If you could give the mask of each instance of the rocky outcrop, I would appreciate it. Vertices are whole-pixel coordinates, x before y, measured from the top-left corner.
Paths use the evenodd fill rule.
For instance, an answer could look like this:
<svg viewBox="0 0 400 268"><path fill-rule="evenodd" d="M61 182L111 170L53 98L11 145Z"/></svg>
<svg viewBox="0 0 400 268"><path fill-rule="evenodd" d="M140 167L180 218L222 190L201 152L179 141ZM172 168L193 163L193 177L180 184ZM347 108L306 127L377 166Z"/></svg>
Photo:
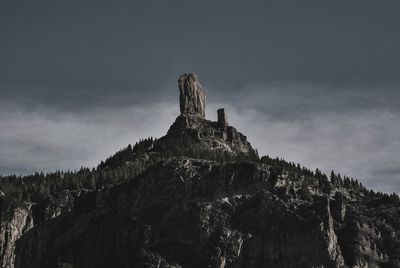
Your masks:
<svg viewBox="0 0 400 268"><path fill-rule="evenodd" d="M233 156L248 156L252 158L256 156L255 152L248 141L246 136L237 131L233 126L229 126L225 110L222 108L217 111L218 118L217 122L210 121L205 119L205 94L195 74L183 74L179 79L180 101L181 115L179 115L168 131L168 134L156 141L154 151L168 152L172 152L185 155L189 152L192 154L201 154L205 152L212 152L220 155L225 154Z"/></svg>
<svg viewBox="0 0 400 268"><path fill-rule="evenodd" d="M16 243L21 236L33 227L33 222L32 213L30 209L30 205L20 204L16 204L13 202L4 198L0 198L0 243L0 267L7 268L13 268L15 259L15 249Z"/></svg>
<svg viewBox="0 0 400 268"><path fill-rule="evenodd" d="M42 224L58 217L72 212L76 198L85 191L65 191L63 192L55 193L46 200L38 204L32 204L19 202L15 202L4 197L0 198L0 267L9 268L13 268L15 263L15 252L17 244L20 238L28 233L33 228L39 228ZM28 265L24 267L30 267Z"/></svg>
<svg viewBox="0 0 400 268"><path fill-rule="evenodd" d="M196 116L186 115L179 115L168 131L168 134L156 141L154 151L181 153L184 155L187 153L207 152L231 155L234 156L242 155L247 156L255 156L256 154L245 136L239 132L232 126L225 127L219 123L203 119Z"/></svg>
<svg viewBox="0 0 400 268"><path fill-rule="evenodd" d="M188 115L192 115L199 116L203 118L205 117L206 96L198 79L196 74L191 73L188 74L184 74L180 76L178 82L179 82L180 100L180 108L181 114Z"/></svg>

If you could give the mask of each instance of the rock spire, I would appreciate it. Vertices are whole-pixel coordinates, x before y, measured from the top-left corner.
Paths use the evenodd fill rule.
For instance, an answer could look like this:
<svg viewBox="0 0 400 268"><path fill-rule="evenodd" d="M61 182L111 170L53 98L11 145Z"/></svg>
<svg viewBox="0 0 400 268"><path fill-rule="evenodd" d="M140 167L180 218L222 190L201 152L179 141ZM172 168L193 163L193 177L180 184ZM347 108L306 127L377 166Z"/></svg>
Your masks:
<svg viewBox="0 0 400 268"><path fill-rule="evenodd" d="M217 110L218 119L218 123L224 127L225 127L229 125L228 122L227 116L225 112L225 109L223 108L221 108Z"/></svg>
<svg viewBox="0 0 400 268"><path fill-rule="evenodd" d="M181 114L195 115L204 118L205 116L205 112L206 96L203 90L201 85L198 80L197 75L191 73L188 74L182 74L179 78L178 83L179 81L180 99L180 108Z"/></svg>

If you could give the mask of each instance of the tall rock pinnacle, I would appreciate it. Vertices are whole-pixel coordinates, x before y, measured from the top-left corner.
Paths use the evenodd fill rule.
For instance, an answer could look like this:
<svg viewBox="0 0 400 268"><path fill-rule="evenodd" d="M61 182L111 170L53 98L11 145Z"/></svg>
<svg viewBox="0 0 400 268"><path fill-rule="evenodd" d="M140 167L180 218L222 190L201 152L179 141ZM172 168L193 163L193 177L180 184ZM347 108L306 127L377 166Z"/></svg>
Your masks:
<svg viewBox="0 0 400 268"><path fill-rule="evenodd" d="M192 73L187 74L182 74L178 80L179 84L180 96L180 108L181 114L197 115L203 118L205 117L205 110L206 96L202 88L201 84L200 84L196 75Z"/></svg>

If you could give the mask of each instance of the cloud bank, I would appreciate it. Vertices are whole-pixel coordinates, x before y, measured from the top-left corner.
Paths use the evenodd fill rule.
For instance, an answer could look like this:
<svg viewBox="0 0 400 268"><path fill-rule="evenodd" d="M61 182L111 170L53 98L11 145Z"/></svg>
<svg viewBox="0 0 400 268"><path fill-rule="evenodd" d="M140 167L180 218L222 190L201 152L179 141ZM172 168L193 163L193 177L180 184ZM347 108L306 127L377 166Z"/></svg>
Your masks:
<svg viewBox="0 0 400 268"><path fill-rule="evenodd" d="M211 101L215 99L223 99L215 89L208 87L207 119L216 120L216 108L225 107L230 123L244 133L260 154L283 158L289 161L299 163L313 169L319 168L328 173L332 170L361 180L364 184L377 190L389 192L400 192L400 139L400 113L389 99L391 90L386 89L385 94L379 97L375 93L366 91L361 101L359 91L345 90L339 94L326 95L326 91L310 85L290 84L248 86L237 92L251 92L251 94L237 93L236 97L229 97L224 101ZM83 165L93 167L117 150L146 137L159 137L165 134L179 112L178 100L162 102L152 102L143 105L121 106L98 106L76 111L57 110L51 107L39 106L35 108L18 103L2 103L0 110L0 123L2 127L0 133L0 169L3 174L12 173L30 173L36 171L49 171L57 169L76 169Z"/></svg>
<svg viewBox="0 0 400 268"><path fill-rule="evenodd" d="M105 107L101 108L91 109L85 112L75 113L61 112L43 108L31 110L24 109L17 105L13 106L9 105L0 107L0 123L1 127L0 136L0 171L4 173L31 173L35 171L48 171L60 169L76 169L82 166L93 167L116 151L143 138L151 136L157 137L167 131L170 122L177 112L177 108L167 103L160 103L150 106L139 107L109 108Z"/></svg>

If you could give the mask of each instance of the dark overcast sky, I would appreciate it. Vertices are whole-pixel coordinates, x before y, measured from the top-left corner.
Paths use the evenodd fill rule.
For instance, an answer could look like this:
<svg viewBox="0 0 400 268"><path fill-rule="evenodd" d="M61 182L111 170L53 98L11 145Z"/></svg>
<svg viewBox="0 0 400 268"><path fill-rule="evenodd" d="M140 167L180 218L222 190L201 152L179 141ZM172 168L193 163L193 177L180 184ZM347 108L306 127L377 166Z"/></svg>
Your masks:
<svg viewBox="0 0 400 268"><path fill-rule="evenodd" d="M74 169L84 165L93 166L116 150L143 137L163 135L178 113L177 77L184 72L197 73L208 95L208 118L215 118L214 110L220 106L226 106L231 123L245 133L262 154L277 156L328 172L332 169L357 178L377 190L400 192L400 15L400 2L388 0L216 1L175 1L69 0L0 0L0 173L26 173L43 170Z"/></svg>

